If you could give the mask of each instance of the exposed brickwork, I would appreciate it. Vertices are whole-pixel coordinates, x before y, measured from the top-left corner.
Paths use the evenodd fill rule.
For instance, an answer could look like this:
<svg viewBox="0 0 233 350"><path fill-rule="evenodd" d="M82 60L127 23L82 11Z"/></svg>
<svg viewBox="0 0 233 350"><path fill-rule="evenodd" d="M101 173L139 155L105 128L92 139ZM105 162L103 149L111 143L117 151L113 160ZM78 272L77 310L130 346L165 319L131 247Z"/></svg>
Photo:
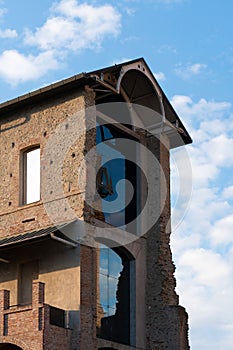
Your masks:
<svg viewBox="0 0 233 350"><path fill-rule="evenodd" d="M92 247L95 234L95 225L102 227L98 220L103 220L100 201L92 208L93 194L95 190L95 168L101 164L100 155L93 154L92 158L84 159L91 149L95 150L96 132L95 98L97 93L89 86L77 86L60 94L50 94L50 98L13 108L0 118L0 145L1 153L0 186L0 238L12 236L48 227L77 218L93 224L84 232L75 232L73 238L84 235L91 247L81 245L80 250L61 243L63 248L59 249L52 239L42 243L27 245L17 248L17 254L9 249L9 269L0 278L0 319L0 343L12 343L25 350L95 350L99 349L132 350L189 350L188 337L187 315L184 309L178 305L178 297L175 292L174 266L170 248L170 190L169 141L165 135L159 140L148 137L143 131L140 135L140 141L148 147L156 157L160 166L155 173L149 171L149 175L155 179L154 202L147 214L153 217L160 213L158 220L147 234L126 247L130 259L135 260L133 283L136 289L134 304L135 309L130 310L137 320L131 321L129 335L132 346L96 338L96 326L100 327L101 321L97 316L97 307L101 308L98 282L99 257L98 250ZM22 152L29 147L40 145L41 155L41 187L45 196L40 201L22 206ZM23 262L30 263L34 259L38 259L37 277L33 276L32 299L31 305L19 305L20 266ZM50 317L52 307L72 313L73 330L52 324ZM57 189L54 179L57 161L61 161L61 186ZM61 126L64 132L47 154L47 147L50 140L58 134ZM124 98L116 93L116 102ZM65 148L67 139L71 140L68 149ZM90 85L99 83L89 78ZM146 195L145 191L141 194L143 203ZM114 79L116 85L117 74ZM143 77L142 82L147 78Z"/></svg>
<svg viewBox="0 0 233 350"><path fill-rule="evenodd" d="M0 343L11 343L20 346L24 350L30 349L37 350L53 350L57 349L66 350L70 349L71 330L55 326L50 324L50 309L49 305L44 304L44 284L40 283L33 283L32 301L32 305L9 307L9 292L5 290L0 291L0 303L1 307L0 314Z"/></svg>
<svg viewBox="0 0 233 350"><path fill-rule="evenodd" d="M0 194L0 237L17 234L21 232L25 232L52 225L51 221L47 214L42 202L38 202L24 206L19 206L21 189L20 190L21 169L20 165L21 161L21 153L24 149L34 145L40 145L41 153L41 157L43 157L43 153L49 139L59 126L67 122L67 134L73 126L69 125L69 121L73 116L77 115L77 122L82 129L85 130L84 114L85 105L83 95L78 91L51 101L44 101L42 105L37 105L14 111L1 118L0 123L1 134L0 143L2 162L4 165L0 170L0 175L3 180L0 185L1 189ZM85 183L79 188L78 174L77 170L83 157L83 152L85 141L85 132L82 132L83 136L77 140L64 160L63 169L63 187L65 195L74 195L70 203L71 207L75 208L76 215L81 217L83 212L82 204L84 200L80 200ZM44 167L42 180L47 177L47 184L49 188L47 200L58 200L61 194L53 192L53 182L48 180L47 172L51 170ZM58 213L56 218L58 222L64 217L64 212ZM64 210L63 206L58 204L56 209ZM26 219L32 219L34 220L23 223ZM49 167L54 166L51 163ZM71 155L75 153L75 157Z"/></svg>
<svg viewBox="0 0 233 350"><path fill-rule="evenodd" d="M81 300L80 315L81 323L80 346L80 350L93 349L93 350L97 349L96 330L97 315L96 304L97 285L96 278L97 273L96 268L96 253L95 249L86 246L82 246L81 249Z"/></svg>

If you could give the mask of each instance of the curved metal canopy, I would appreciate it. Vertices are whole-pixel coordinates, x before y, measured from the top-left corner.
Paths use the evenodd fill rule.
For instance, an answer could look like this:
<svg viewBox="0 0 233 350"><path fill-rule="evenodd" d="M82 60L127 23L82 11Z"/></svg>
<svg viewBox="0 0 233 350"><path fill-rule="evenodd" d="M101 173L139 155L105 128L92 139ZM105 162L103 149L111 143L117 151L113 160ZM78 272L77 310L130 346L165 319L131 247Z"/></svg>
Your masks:
<svg viewBox="0 0 233 350"><path fill-rule="evenodd" d="M155 78L143 58L140 59L124 63L93 72L89 73L98 85L94 86L99 103L108 102L113 102L114 100L112 96L115 95L122 96L122 100L118 99L117 101L126 101L136 106L138 105L146 108L136 108L138 116L142 122L143 126L153 134L157 134L163 132L169 136L171 148L177 147L181 145L191 143L192 141L188 133Z"/></svg>

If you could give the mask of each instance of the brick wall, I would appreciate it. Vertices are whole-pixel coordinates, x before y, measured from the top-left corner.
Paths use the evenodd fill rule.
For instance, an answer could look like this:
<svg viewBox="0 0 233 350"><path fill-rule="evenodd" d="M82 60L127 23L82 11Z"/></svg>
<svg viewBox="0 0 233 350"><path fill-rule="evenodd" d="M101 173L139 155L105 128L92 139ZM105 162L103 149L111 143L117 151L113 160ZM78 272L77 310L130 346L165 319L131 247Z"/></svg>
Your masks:
<svg viewBox="0 0 233 350"><path fill-rule="evenodd" d="M97 285L96 277L97 279L96 262L96 253L95 249L87 246L81 246L81 293L80 318L81 327L80 340L80 350L85 350L89 349L93 350L97 349L96 334L97 311L96 307Z"/></svg>
<svg viewBox="0 0 233 350"><path fill-rule="evenodd" d="M9 292L5 290L0 290L0 343L11 343L19 346L24 350L30 349L37 350L53 350L57 349L64 350L69 350L70 348L71 330L55 326L50 324L50 309L49 305L44 304L44 283L33 283L32 300L32 305L9 307Z"/></svg>
<svg viewBox="0 0 233 350"><path fill-rule="evenodd" d="M67 121L67 125L64 132L71 133L72 127L69 123L75 122L75 118L71 121L72 116L77 116L76 124L85 131L85 112L84 113L85 103L82 90L79 90L60 97L45 101L43 103L33 104L24 108L16 109L9 113L1 116L0 122L1 136L0 140L1 158L1 164L5 164L0 168L0 175L3 180L0 185L0 237L27 232L44 227L49 226L53 224L44 207L42 201L22 206L20 204L21 184L20 180L22 176L21 167L21 151L30 146L36 145L40 145L42 159L48 143L51 137L56 131L59 126ZM82 216L83 210L83 198L82 194L85 187L85 183L80 184L77 170L83 157L83 152L85 145L85 132L83 132L81 138L75 140L64 160L62 169L63 195L68 197L69 205L74 208L78 217ZM41 169L42 179L42 186L49 186L47 201L59 200L61 194L53 192L54 181L49 181L49 174L54 164L51 158L49 165ZM57 214L55 218L58 222L65 219L64 206L58 202L57 207ZM46 183L43 181L46 177Z"/></svg>
<svg viewBox="0 0 233 350"><path fill-rule="evenodd" d="M0 237L14 235L50 226L70 219L66 204L73 209L76 217L90 221L93 214L91 207L84 204L85 194L91 196L95 159L87 171L81 162L84 156L95 144L95 135L93 131L85 134L85 127L92 125L94 120L91 115L84 113L84 109L93 105L95 94L86 86L85 90L72 92L70 91L62 96L11 112L0 119L1 136L0 140L1 160L4 165L0 170L0 194ZM144 300L136 300L137 306L141 303L139 308L145 322L141 326L141 349L152 350L161 350L165 348L177 350L185 350L189 348L187 338L187 317L185 311L178 306L178 297L175 292L174 266L169 245L171 230L170 226L169 147L168 141L165 136L162 141L147 139L147 146L155 154L162 169L164 176L159 172L149 176L157 176L157 185L154 195L154 205L151 209L151 213L158 211L162 214L152 229L143 239L143 244L137 242L138 248L131 247L136 258L145 241L146 254L140 257L142 262L146 262L145 275L141 276L137 273L137 285L140 289L137 295L146 295ZM0 297L0 343L10 342L19 346L24 350L30 349L37 350L72 350L79 347L78 341L70 348L71 330L51 325L49 319L49 305L44 304L43 293L43 284L33 284L33 305L21 307L9 308L9 293L1 290ZM52 220L41 201L20 207L20 151L31 145L40 145L42 158L45 151L47 143L55 132L60 124L64 124L64 130L68 133L77 126L84 132L77 140L74 133L74 141L65 156L62 166L62 194L56 190L51 174L56 161L51 158L42 169L42 185L46 194L46 202L51 204ZM81 291L80 328L77 332L80 340L80 350L97 350L96 327L97 317L96 302L98 298L97 277L97 255L95 249L83 245L80 252L81 276L81 285L77 287L77 294ZM112 344L117 349L131 349L129 347ZM75 115L78 117L70 122L70 117ZM64 156L58 152L57 157ZM43 183L43 176L47 181ZM52 207L55 201L57 206ZM136 318L141 318L139 313ZM91 229L88 234L92 235Z"/></svg>

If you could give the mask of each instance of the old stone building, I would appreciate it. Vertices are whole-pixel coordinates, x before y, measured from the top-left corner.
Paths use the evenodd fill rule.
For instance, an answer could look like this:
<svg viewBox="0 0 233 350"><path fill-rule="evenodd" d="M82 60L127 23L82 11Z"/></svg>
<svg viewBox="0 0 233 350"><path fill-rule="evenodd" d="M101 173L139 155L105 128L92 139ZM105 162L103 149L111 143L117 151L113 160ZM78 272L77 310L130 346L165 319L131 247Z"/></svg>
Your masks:
<svg viewBox="0 0 233 350"><path fill-rule="evenodd" d="M0 148L1 152L0 217L0 349L45 350L111 350L157 350L167 349L180 350L189 349L187 315L183 307L179 306L178 296L175 292L174 268L169 243L171 230L170 225L169 150L192 142L185 128L152 74L143 58L91 72L80 74L4 103L0 104Z"/></svg>

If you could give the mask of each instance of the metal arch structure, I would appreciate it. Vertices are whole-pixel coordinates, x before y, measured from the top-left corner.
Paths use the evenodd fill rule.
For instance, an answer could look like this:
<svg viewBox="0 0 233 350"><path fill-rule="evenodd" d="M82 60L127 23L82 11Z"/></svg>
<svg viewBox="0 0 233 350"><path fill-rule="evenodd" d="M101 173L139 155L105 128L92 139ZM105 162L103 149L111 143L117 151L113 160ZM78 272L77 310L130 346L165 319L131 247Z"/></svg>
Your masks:
<svg viewBox="0 0 233 350"><path fill-rule="evenodd" d="M138 60L138 61L124 65L121 69L119 77L117 82L116 89L117 93L121 93L121 85L122 81L126 74L130 71L135 70L145 75L148 80L149 80L155 91L158 97L160 103L161 113L163 120L164 123L165 119L165 109L164 109L162 93L155 79L152 75L150 71L143 61L142 59Z"/></svg>
<svg viewBox="0 0 233 350"><path fill-rule="evenodd" d="M127 102L133 107L134 115L141 122L143 127L148 131L148 135L159 135L162 133L167 134L170 140L170 148L175 148L185 144L190 144L192 140L177 114L173 108L147 64L143 58L134 60L108 67L99 70L86 73L86 78L92 80L88 86L96 92L96 102L99 104L109 102ZM143 113L143 106L145 109Z"/></svg>

